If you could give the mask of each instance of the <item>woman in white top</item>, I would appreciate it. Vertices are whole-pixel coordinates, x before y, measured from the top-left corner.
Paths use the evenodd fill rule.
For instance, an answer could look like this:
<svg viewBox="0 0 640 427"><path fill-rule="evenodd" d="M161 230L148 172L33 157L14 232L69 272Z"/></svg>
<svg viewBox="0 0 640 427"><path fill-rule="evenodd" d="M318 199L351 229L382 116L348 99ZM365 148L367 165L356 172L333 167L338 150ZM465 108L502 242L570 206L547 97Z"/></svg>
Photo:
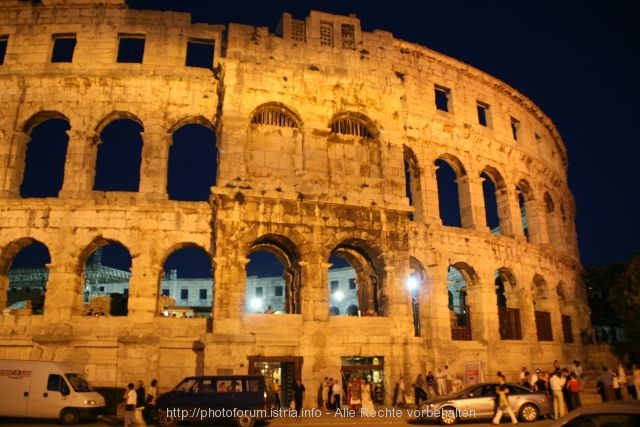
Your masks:
<svg viewBox="0 0 640 427"><path fill-rule="evenodd" d="M372 393L371 384L369 381L365 381L362 387L361 412L361 416L372 416L375 410L372 399Z"/></svg>

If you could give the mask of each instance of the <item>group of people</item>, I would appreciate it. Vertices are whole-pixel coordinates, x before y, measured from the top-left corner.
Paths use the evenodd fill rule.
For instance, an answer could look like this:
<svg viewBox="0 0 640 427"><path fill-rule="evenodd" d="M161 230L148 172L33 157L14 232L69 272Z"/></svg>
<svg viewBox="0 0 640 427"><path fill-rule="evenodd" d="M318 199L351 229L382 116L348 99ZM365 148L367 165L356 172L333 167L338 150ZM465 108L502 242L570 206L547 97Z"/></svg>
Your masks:
<svg viewBox="0 0 640 427"><path fill-rule="evenodd" d="M418 408L420 402L428 400L430 396L445 396L455 391L454 386L453 375L446 364L443 368L437 368L435 376L432 371L428 371L426 375L419 374L412 385L411 383L412 393L407 393L404 377L402 375L396 384L394 392L394 406L405 407L413 405Z"/></svg>
<svg viewBox="0 0 640 427"><path fill-rule="evenodd" d="M603 402L618 400L623 400L625 395L634 399L638 399L640 392L640 368L635 364L632 365L631 374L627 376L627 372L623 363L619 363L615 371L604 366L596 386Z"/></svg>
<svg viewBox="0 0 640 427"><path fill-rule="evenodd" d="M359 415L365 415L374 410L373 398L374 384L368 379L360 378L359 374L352 374L346 384L346 390L343 390L342 381L339 379L325 377L320 386L318 392L318 405L325 410L340 410L345 403L349 410L354 411Z"/></svg>
<svg viewBox="0 0 640 427"><path fill-rule="evenodd" d="M123 399L125 407L124 427L136 426L138 424L136 420L136 411L142 407L142 415L145 423L150 424L153 422L154 415L153 413L158 395L158 381L154 378L146 391L143 382L141 379L134 385L134 383L129 383L124 394Z"/></svg>

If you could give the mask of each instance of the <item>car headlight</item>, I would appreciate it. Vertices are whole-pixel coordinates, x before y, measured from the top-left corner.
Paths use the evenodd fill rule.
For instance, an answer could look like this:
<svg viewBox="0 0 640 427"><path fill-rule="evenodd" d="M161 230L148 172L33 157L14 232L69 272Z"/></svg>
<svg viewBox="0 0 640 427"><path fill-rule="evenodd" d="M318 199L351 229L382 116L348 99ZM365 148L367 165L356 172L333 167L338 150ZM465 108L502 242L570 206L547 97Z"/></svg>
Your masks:
<svg viewBox="0 0 640 427"><path fill-rule="evenodd" d="M84 401L83 399L83 404L88 405L96 405L96 401L92 399L85 399Z"/></svg>

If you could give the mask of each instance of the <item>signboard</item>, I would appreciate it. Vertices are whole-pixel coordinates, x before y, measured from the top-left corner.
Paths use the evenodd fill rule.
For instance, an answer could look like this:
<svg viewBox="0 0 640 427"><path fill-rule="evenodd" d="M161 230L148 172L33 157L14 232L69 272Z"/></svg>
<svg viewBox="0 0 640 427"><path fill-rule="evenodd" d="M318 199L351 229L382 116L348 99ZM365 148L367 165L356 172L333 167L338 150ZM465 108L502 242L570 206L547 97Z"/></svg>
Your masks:
<svg viewBox="0 0 640 427"><path fill-rule="evenodd" d="M477 362L466 362L464 365L464 384L475 384L481 382L482 370L481 364L478 360Z"/></svg>

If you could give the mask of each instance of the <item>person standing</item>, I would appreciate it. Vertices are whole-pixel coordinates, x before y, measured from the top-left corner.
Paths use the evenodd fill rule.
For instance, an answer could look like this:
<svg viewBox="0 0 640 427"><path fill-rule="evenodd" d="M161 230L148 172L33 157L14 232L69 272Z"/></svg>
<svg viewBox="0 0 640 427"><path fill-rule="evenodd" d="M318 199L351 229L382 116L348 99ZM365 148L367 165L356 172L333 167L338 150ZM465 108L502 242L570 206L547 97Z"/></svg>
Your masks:
<svg viewBox="0 0 640 427"><path fill-rule="evenodd" d="M618 366L617 371L617 375L620 387L621 392L621 396L623 394L628 394L628 385L627 387L628 382L626 373L625 368L623 363L619 363Z"/></svg>
<svg viewBox="0 0 640 427"><path fill-rule="evenodd" d="M563 391L563 387L565 383L565 379L562 374L561 370L556 370L552 375L549 381L550 388L553 399L553 410L554 420L564 416L565 412L565 405Z"/></svg>
<svg viewBox="0 0 640 427"><path fill-rule="evenodd" d="M157 379L153 379L150 384L149 388L147 389L145 407L143 411L143 418L147 424L151 424L153 421L153 414L155 407L156 401L158 394L157 383Z"/></svg>
<svg viewBox="0 0 640 427"><path fill-rule="evenodd" d="M581 402L579 393L580 391L580 381L576 373L571 373L569 379L567 387L569 397L569 401L567 402L568 410L571 411L577 409L581 407Z"/></svg>
<svg viewBox="0 0 640 427"><path fill-rule="evenodd" d="M141 381L140 379L137 383L135 390L136 396L136 408L144 408L146 403L146 394L142 379Z"/></svg>
<svg viewBox="0 0 640 427"><path fill-rule="evenodd" d="M340 380L335 380L332 389L334 404L336 410L340 410L341 409L342 401L342 394L343 392L342 385Z"/></svg>
<svg viewBox="0 0 640 427"><path fill-rule="evenodd" d="M124 427L130 427L137 426L137 423L135 419L135 415L137 399L137 394L134 388L134 383L129 383L123 397L125 404Z"/></svg>
<svg viewBox="0 0 640 427"><path fill-rule="evenodd" d="M437 393L439 396L443 396L447 394L444 373L443 373L441 368L438 368L436 373L435 376L437 389Z"/></svg>
<svg viewBox="0 0 640 427"><path fill-rule="evenodd" d="M300 416L303 408L303 402L305 394L305 387L302 383L300 379L296 379L296 382L293 388L294 408L296 412L295 416Z"/></svg>
<svg viewBox="0 0 640 427"><path fill-rule="evenodd" d="M613 377L609 371L608 367L603 367L601 376L599 378L598 384L601 389L601 395L603 402L607 402L615 400L615 394L613 384Z"/></svg>
<svg viewBox="0 0 640 427"><path fill-rule="evenodd" d="M422 376L422 374L419 374L416 379L415 384L414 382L415 387L414 391L415 407L418 408L421 401L422 400L427 400L427 395L425 391L425 387L424 380Z"/></svg>
<svg viewBox="0 0 640 427"><path fill-rule="evenodd" d="M500 374L498 377L499 384L496 388L496 392L497 410L495 415L492 421L492 425L496 425L500 424L500 421L504 412L506 412L510 417L513 424L518 424L517 419L512 409L508 398L509 388L505 383L506 379L504 375Z"/></svg>
<svg viewBox="0 0 640 427"><path fill-rule="evenodd" d="M281 407L280 398L280 394L281 388L279 383L277 379L275 379L274 382L273 387L275 398L276 407L279 408Z"/></svg>
<svg viewBox="0 0 640 427"><path fill-rule="evenodd" d="M633 386L634 392L633 397L636 399L640 399L640 368L635 364L632 365L633 382Z"/></svg>

